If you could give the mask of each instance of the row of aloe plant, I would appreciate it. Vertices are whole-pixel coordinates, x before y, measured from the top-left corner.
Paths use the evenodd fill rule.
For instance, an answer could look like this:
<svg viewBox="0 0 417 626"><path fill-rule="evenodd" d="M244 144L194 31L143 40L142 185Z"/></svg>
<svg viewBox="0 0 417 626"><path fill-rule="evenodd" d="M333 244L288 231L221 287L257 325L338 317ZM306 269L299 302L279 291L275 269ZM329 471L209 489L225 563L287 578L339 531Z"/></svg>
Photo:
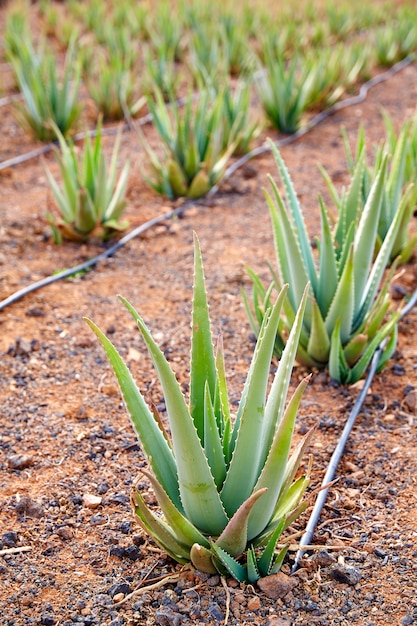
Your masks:
<svg viewBox="0 0 417 626"><path fill-rule="evenodd" d="M147 404L115 346L91 320L86 320L104 348L120 386L126 407L150 468L143 469L130 498L140 527L169 555L180 563L191 562L199 571L232 575L239 582L253 582L280 570L291 540L285 532L307 508L306 492L312 468L311 458L302 471L303 457L313 434L312 429L294 446L292 442L296 416L309 377L304 378L288 400L291 374L295 358L311 365L329 363L330 375L345 382L352 382L363 373L377 345L387 337L391 337L381 359L383 366L395 346L398 313L383 323L388 307L387 288L392 272L381 291L377 294L404 208L400 208L374 262L373 251L386 180L387 156L382 162L363 211L359 217L358 208L365 165L363 152L355 171L352 184L340 205L340 215L332 238L325 208L321 202L322 236L320 243L320 270L317 274L302 215L288 172L277 150L271 144L285 188L288 204L286 208L276 185L271 179L275 201L268 194L281 276L293 282L280 285L273 302L270 289L263 300L258 339L236 414L232 416L228 395L222 340L220 336L214 351L201 253L197 237L194 237L194 278L189 398L185 397L170 365L140 315L124 297L120 299L137 324L158 375L165 401L168 423ZM161 514L148 504L140 489L145 484L153 489ZM272 358L279 336L280 360L270 387L268 383Z"/></svg>
<svg viewBox="0 0 417 626"><path fill-rule="evenodd" d="M91 3L92 23L102 14L101 27L96 32L100 53L93 56L91 37L80 38L80 60L74 63L73 50L67 61L68 72L61 78L50 68L55 66L50 50L38 50L32 55L25 54L25 48L31 47L28 29L16 29L15 25L22 15L11 12L6 29L6 50L13 63L18 84L24 96L23 112L26 125L43 141L51 138L50 123L51 117L65 135L71 131L78 115L78 88L80 65L84 67L85 80L91 96L103 117L116 119L136 114L145 102L141 96L153 91L155 86L167 96L174 99L183 80L176 63L181 58L182 67L189 70L197 86L215 83L234 73L247 76L257 75L257 91L269 122L284 133L297 131L306 110L326 106L336 101L356 82L370 75L376 58L385 63L380 52L384 45L377 36L373 46L369 35L365 45L356 41L343 42L343 49L333 45L318 48L308 39L313 55L304 42L291 51L291 63L288 58L291 36L284 37L271 27L263 30L265 34L252 45L248 26L231 14L220 13L218 23L206 13L199 19L200 13L190 11L188 16L183 15L183 24L176 23L167 5L161 4L156 22L147 20L146 32L138 39L141 30L132 17L133 8L118 12L113 22L96 3ZM409 22L410 15L404 12L395 24L385 25L383 41L387 40L390 28L392 41L397 43L395 54L387 53L392 63L417 48L417 29L410 29L406 36L402 34ZM182 45L186 20L190 28L187 45ZM290 32L292 22L288 22L285 27ZM73 48L74 35L68 44ZM330 11L327 17L335 20ZM66 104L69 94L71 105ZM340 20L342 32L344 20ZM304 38L298 35L296 41Z"/></svg>
<svg viewBox="0 0 417 626"><path fill-rule="evenodd" d="M278 355L282 352L306 283L312 284L297 353L297 360L307 366L321 369L327 366L332 379L344 383L353 383L362 377L377 346L383 342L387 342L380 360L381 369L395 350L399 313L390 310L389 286L397 265L396 260L387 274L394 248L407 232L411 206L414 211L417 193L413 182L404 193L401 179L398 189L393 189L407 154L407 143L403 134L399 149L389 166L389 155L378 157L372 179L366 167L364 148L360 150L349 188L339 197L331 185L336 204L336 217L332 217L323 200L319 198L321 221L321 237L317 239L318 259L314 255L301 207L289 173L281 156L272 142L270 146L275 158L284 189L284 196L271 176L272 195L266 192L271 219L277 260L277 270L270 265L272 283L266 287L257 274L249 270L253 285L252 304L245 295L245 304L253 330L258 334L262 321L274 298L274 291L279 292L283 283L290 283L288 298L277 334L275 348ZM380 238L381 224L385 226L384 235ZM411 238L411 246L415 247L415 239Z"/></svg>

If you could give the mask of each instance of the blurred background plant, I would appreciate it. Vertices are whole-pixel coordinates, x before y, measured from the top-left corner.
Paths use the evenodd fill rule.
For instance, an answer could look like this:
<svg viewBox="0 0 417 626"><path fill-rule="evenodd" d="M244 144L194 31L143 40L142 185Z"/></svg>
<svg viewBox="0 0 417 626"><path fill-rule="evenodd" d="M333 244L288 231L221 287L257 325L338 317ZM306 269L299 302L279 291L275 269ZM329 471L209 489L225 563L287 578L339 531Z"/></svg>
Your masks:
<svg viewBox="0 0 417 626"><path fill-rule="evenodd" d="M195 99L189 94L182 109L177 101L165 102L160 90L155 90L155 100L148 98L148 104L155 127L162 142L163 156L159 157L141 132L141 142L148 158L149 172L146 176L147 181L154 190L172 199L183 196L198 198L205 195L221 178L228 162L238 143L236 136L232 131L227 138L223 122L224 110L224 101L222 92L214 97L211 89L199 93Z"/></svg>
<svg viewBox="0 0 417 626"><path fill-rule="evenodd" d="M21 37L8 44L8 50L17 82L23 98L23 103L16 103L18 121L24 128L28 130L38 139L42 141L51 141L57 138L55 127L65 136L73 131L81 110L78 98L81 75L81 68L77 60L77 54L75 46L75 39L71 41L65 57L63 73L61 79L58 73L55 56L44 41L35 51L31 38L24 32Z"/></svg>
<svg viewBox="0 0 417 626"><path fill-rule="evenodd" d="M126 205L125 197L128 179L129 164L125 163L117 181L117 166L121 134L116 139L110 163L107 163L102 142L101 122L97 127L94 142L86 135L83 151L79 158L72 140L66 141L56 126L54 129L59 141L60 150L55 149L55 154L59 167L62 181L60 186L49 169L45 169L51 190L54 203L53 209L46 216L56 243L61 243L62 239L69 239L77 241L85 241L94 236L105 240L128 227L128 222L120 219Z"/></svg>
<svg viewBox="0 0 417 626"><path fill-rule="evenodd" d="M263 57L265 65L263 71L256 72L256 83L258 95L267 118L273 127L283 133L293 134L299 129L304 111L307 105L312 83L314 79L313 75L309 70L300 56L296 55L287 62L282 51L273 50L269 40L265 38L263 46Z"/></svg>
<svg viewBox="0 0 417 626"><path fill-rule="evenodd" d="M376 252L380 248L399 209L400 202L405 203L402 220L390 255L391 263L396 259L401 263L407 262L415 250L417 243L417 233L411 229L411 222L416 209L417 197L417 134L417 115L405 122L397 132L390 118L386 113L382 112L385 124L386 136L374 149L372 156L368 155L365 129L361 127L358 136L355 154L353 156L345 131L344 140L348 166L353 176L364 152L366 165L363 171L361 206L364 206L385 154L389 154L387 179L383 194L376 246ZM326 180L336 206L340 206L341 200L331 182L329 177L325 175Z"/></svg>

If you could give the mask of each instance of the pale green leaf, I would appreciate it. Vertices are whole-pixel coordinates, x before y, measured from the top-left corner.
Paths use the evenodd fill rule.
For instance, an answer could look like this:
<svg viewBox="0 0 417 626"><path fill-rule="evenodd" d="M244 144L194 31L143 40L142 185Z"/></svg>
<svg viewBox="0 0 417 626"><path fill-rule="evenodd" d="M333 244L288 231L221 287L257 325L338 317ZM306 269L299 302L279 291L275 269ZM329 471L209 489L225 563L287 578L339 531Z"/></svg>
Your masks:
<svg viewBox="0 0 417 626"><path fill-rule="evenodd" d="M227 523L228 519L222 504L196 429L177 380L164 355L153 339L143 320L131 305L124 298L120 298L137 323L155 367L163 390L171 431L174 454L177 468L181 502L186 515L195 526L204 533L219 534Z"/></svg>

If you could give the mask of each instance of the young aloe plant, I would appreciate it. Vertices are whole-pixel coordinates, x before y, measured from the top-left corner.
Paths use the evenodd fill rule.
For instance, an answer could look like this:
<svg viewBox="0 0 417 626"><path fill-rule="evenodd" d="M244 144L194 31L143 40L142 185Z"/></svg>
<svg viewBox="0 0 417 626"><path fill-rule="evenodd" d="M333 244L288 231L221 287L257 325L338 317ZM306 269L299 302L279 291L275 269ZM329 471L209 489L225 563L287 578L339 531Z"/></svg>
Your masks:
<svg viewBox="0 0 417 626"><path fill-rule="evenodd" d="M310 431L290 453L295 418L307 378L300 383L286 407L285 403L306 304L307 288L303 297L268 395L268 379L277 326L287 287L283 288L271 310L266 313L235 419L231 418L221 340L214 354L201 254L198 241L195 236L194 286L189 404L185 398L165 356L155 342L144 322L129 302L120 298L137 323L157 371L165 399L170 436L166 431L161 419L150 410L132 378L130 372L113 345L93 322L86 320L99 339L115 372L132 422L149 464L149 471L142 471L153 487L163 517L148 507L139 490L133 493L132 502L140 525L168 554L180 563L191 561L197 569L209 573L228 572L238 580L254 580L279 570L288 546L275 553L277 542L284 529L298 517L307 505L301 500L309 482L310 464L305 475L299 475L300 462L311 436Z"/></svg>
<svg viewBox="0 0 417 626"><path fill-rule="evenodd" d="M139 97L136 81L136 71L129 66L130 62L126 64L122 56L117 53L96 54L86 68L87 86L90 94L99 112L105 120L119 120L134 114L145 104L145 99Z"/></svg>
<svg viewBox="0 0 417 626"><path fill-rule="evenodd" d="M406 208L402 211L403 217L396 238L393 244L390 256L392 262L399 256L399 262L403 263L407 262L413 253L417 243L417 235L411 235L409 228L415 209L417 198L417 187L415 183L417 179L417 117L412 121L407 121L397 133L394 128L392 121L387 114L383 114L386 132L386 139L377 147L372 164L367 166L363 169L360 163L362 152L366 153L366 145L365 130L361 128L358 138L355 157L353 156L345 132L344 139L348 165L354 177L356 168L360 167L363 174L361 206L363 206L380 167L385 153L390 153L386 184L384 190L378 227L377 249L381 245L399 208L399 203L406 203ZM342 200L338 195L327 174L323 172L336 206L340 206Z"/></svg>
<svg viewBox="0 0 417 626"><path fill-rule="evenodd" d="M251 85L249 81L239 80L236 85L235 89L232 91L229 86L224 87L221 93L223 94L223 109L224 107L223 121L225 129L224 136L224 146L226 149L232 137L237 143L233 154L240 155L245 154L249 152L251 143L261 132L261 124L260 120L252 120L250 115L251 107Z"/></svg>
<svg viewBox="0 0 417 626"><path fill-rule="evenodd" d="M264 288L259 278L252 272L254 314L245 298L246 306L254 332L259 333L259 323L269 305L274 287L280 288L281 282L291 282L281 327L278 331L276 346L279 353L284 345L287 329L292 323L306 283L311 283L311 297L307 305L296 359L309 367L328 368L332 379L344 383L352 383L361 378L377 346L385 339L390 338L379 363L381 368L393 352L396 342L396 325L400 314L392 312L388 321L384 322L390 305L388 290L394 269L384 278L384 272L389 262L390 253L403 217L405 205L401 204L375 259L374 250L381 207L386 181L387 157L384 157L363 209L359 211L362 178L364 163L363 157L343 201L333 232L326 207L320 198L321 224L321 237L318 243L318 265L314 257L301 208L286 167L278 151L271 141L271 146L285 189L286 206L277 186L270 177L274 197L266 193L271 216L278 264L278 274L272 270L273 284L268 290Z"/></svg>
<svg viewBox="0 0 417 626"><path fill-rule="evenodd" d="M17 103L17 113L19 121L23 127L29 130L41 141L51 141L57 138L55 127L64 135L69 134L78 118L80 113L80 107L78 101L78 94L81 75L80 66L76 61L75 42L73 38L66 54L64 71L61 81L58 75L55 56L50 52L39 51L35 54L31 53L32 46L22 40L21 53L17 56L12 56L12 63L18 85L23 97L23 104Z"/></svg>
<svg viewBox="0 0 417 626"><path fill-rule="evenodd" d="M57 209L56 213L48 213L47 218L52 228L55 241L59 244L63 238L84 241L94 235L106 239L115 233L127 228L128 222L119 220L126 205L125 196L130 165L126 162L117 181L117 161L121 135L117 138L109 167L107 165L101 138L101 125L99 124L93 144L88 134L85 140L84 151L79 161L72 142L67 142L56 126L54 130L58 136L61 153L55 148L56 156L62 176L62 186L59 185L49 170L46 172Z"/></svg>
<svg viewBox="0 0 417 626"><path fill-rule="evenodd" d="M273 127L282 132L291 134L296 132L300 125L302 116L308 103L308 98L312 76L306 71L306 67L300 56L296 56L287 64L282 53L274 53L269 40L265 40L263 54L265 61L265 71L257 74L256 79L257 91L267 117Z"/></svg>
<svg viewBox="0 0 417 626"><path fill-rule="evenodd" d="M222 93L213 100L210 92L206 90L198 95L195 105L192 97L188 96L183 111L175 101L166 104L160 91L155 90L156 102L149 99L148 104L153 117L153 121L163 143L166 157L161 161L142 135L142 142L148 157L151 174L147 179L151 187L172 199L184 196L195 198L203 197L223 176L227 163L237 144L237 140L232 133L225 148L224 138L226 126L223 121L224 103Z"/></svg>

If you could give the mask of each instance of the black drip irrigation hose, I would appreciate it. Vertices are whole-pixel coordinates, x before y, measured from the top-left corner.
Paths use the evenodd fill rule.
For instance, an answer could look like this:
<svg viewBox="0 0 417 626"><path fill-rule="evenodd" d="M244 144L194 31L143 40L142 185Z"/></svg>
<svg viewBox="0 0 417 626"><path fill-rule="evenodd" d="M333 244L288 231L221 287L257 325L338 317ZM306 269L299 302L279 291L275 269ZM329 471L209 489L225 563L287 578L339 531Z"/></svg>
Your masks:
<svg viewBox="0 0 417 626"><path fill-rule="evenodd" d="M164 214L151 219L145 222L117 241L114 245L95 257L87 261L72 268L67 269L33 283L22 289L16 292L0 302L0 311L32 292L46 286L59 280L67 278L75 274L86 271L93 267L103 260L112 257L117 251L131 240L144 232L154 226L181 213L188 208L187 203Z"/></svg>
<svg viewBox="0 0 417 626"><path fill-rule="evenodd" d="M368 93L371 88L387 80L394 75L401 71L415 61L417 54L411 54L400 61L384 72L377 75L362 85L358 95L347 98L335 104L311 118L303 127L293 134L275 142L276 147L282 147L290 144L302 137L319 124L342 109L362 103L366 98ZM221 183L231 177L233 173L243 166L253 158L270 151L268 143L264 144L246 154L226 169L225 174L220 183L212 188L206 197L214 195L217 191Z"/></svg>
<svg viewBox="0 0 417 626"><path fill-rule="evenodd" d="M291 570L292 575L298 569L302 556L308 551L302 546L310 546L312 543L313 535L318 522L330 488L330 484L333 480L339 463L341 459L347 442L357 417L361 410L364 401L376 372L380 358L384 348L384 342L375 351L362 389L345 424L344 428L334 451L329 462L325 475L322 482L322 488L319 492L304 533L300 541L300 547L296 554L295 560ZM417 291L416 289L405 307L401 310L400 319L404 318L417 303Z"/></svg>
<svg viewBox="0 0 417 626"><path fill-rule="evenodd" d="M150 220L144 223L123 237L114 245L97 256L83 263L38 281L16 292L0 302L0 311L32 292L57 281L87 270L95 266L101 261L112 256L123 246L150 228L174 216L182 214L186 209L198 203L189 199L182 205L171 211ZM313 117L303 128L291 135L275 142L276 147L281 147L292 143L310 131L316 126L341 109L359 104L365 100L370 89L374 86L385 81L412 63L417 56L413 53L384 72L371 79L362 85L358 95L345 99ZM239 169L255 157L270 151L270 146L266 143L251 151L227 168L221 182L214 186L202 200L211 198L218 192L221 183L228 179ZM0 163L0 170L12 167L50 151L56 145L52 143L24 155ZM152 115L148 114L135 122L142 126L152 121ZM122 130L131 130L133 122L129 121L122 126ZM107 129L108 134L116 132L121 127L112 127ZM74 137L74 140L82 139L86 133L80 133ZM88 134L92 137L97 130L92 130Z"/></svg>

